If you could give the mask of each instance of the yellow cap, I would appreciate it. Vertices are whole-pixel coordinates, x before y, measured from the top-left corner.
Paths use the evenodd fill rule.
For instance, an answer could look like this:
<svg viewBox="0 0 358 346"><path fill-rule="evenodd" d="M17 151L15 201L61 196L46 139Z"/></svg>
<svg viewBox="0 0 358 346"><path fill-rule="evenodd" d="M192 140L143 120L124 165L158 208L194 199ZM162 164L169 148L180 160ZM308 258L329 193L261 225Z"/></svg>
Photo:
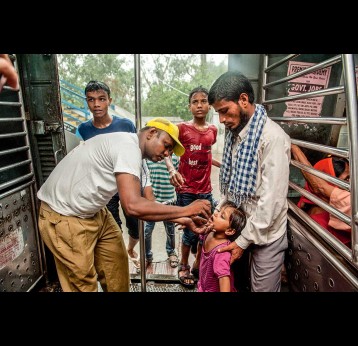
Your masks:
<svg viewBox="0 0 358 346"><path fill-rule="evenodd" d="M153 127L155 127L164 131L168 133L173 139L176 143L176 144L173 149L173 153L174 152L176 156L181 156L185 153L185 149L181 143L178 138L179 136L179 130L177 126L166 119L164 118L158 117L150 120L146 123L146 126Z"/></svg>

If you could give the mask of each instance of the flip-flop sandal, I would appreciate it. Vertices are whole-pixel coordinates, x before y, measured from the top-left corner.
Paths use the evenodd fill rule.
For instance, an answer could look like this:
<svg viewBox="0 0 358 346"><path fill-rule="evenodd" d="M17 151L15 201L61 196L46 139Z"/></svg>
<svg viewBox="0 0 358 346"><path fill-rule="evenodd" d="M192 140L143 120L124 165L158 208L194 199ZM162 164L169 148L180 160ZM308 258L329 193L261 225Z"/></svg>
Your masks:
<svg viewBox="0 0 358 346"><path fill-rule="evenodd" d="M137 273L141 272L140 271L140 260L139 256L135 257L131 257L128 253L128 257L129 259L133 264L136 269Z"/></svg>
<svg viewBox="0 0 358 346"><path fill-rule="evenodd" d="M175 254L171 254L168 258L169 263L172 268L176 268L179 264L178 256Z"/></svg>
<svg viewBox="0 0 358 346"><path fill-rule="evenodd" d="M180 264L178 268L178 276L180 282L183 286L187 288L192 289L195 287L195 282L194 277L191 273L190 275L190 265L184 265ZM180 274L179 274L181 271L185 271L185 274L180 276ZM185 282L189 279L190 280L192 280L192 283Z"/></svg>

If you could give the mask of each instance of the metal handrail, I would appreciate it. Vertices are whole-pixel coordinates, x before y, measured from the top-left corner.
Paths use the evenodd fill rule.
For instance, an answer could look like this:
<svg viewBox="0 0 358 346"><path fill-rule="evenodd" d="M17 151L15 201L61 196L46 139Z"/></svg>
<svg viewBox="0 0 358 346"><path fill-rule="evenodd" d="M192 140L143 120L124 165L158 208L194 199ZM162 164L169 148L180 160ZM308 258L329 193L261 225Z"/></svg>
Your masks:
<svg viewBox="0 0 358 346"><path fill-rule="evenodd" d="M314 150L350 159L350 175L351 179L349 184L339 179L327 175L318 171L311 167L305 166L294 160L290 161L292 165L298 168L306 171L336 185L341 188L351 192L351 199L352 217L347 216L317 197L311 194L299 186L290 181L290 187L312 200L326 210L351 226L352 230L352 250L338 251L358 268L358 178L357 176L358 168L357 158L358 154L358 139L357 89L355 75L354 59L352 54L340 54L320 63L311 66L306 69L273 82L267 83L267 73L283 63L293 59L298 55L291 54L272 65L268 67L268 55L265 54L262 80L263 96L262 104L267 105L283 102L339 94L345 94L346 100L346 118L340 118L334 117L330 118L318 117L320 118L280 117L272 117L272 120L279 122L314 123L336 125L347 125L349 133L349 150L345 150L316 143L310 143L306 141L291 139L292 143ZM269 88L331 65L335 64L340 62L342 63L344 80L342 85L332 87L305 93L291 95L274 99L266 100L265 95ZM311 219L306 213L298 208L291 208L297 215L303 219L302 215L305 214L305 218ZM312 228L322 237L322 232L318 232L316 228ZM338 244L333 244L336 249L339 248Z"/></svg>

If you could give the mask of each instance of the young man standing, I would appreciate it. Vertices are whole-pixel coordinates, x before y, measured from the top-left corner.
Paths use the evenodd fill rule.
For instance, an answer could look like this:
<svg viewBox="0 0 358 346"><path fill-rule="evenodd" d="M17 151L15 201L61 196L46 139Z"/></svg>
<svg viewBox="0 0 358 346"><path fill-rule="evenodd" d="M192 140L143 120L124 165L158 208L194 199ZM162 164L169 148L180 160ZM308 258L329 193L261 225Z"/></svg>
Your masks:
<svg viewBox="0 0 358 346"><path fill-rule="evenodd" d="M171 203L175 203L176 198L175 189L170 183L168 170L164 161L154 162L148 160L147 162L153 193L157 202L168 204ZM163 222L166 233L166 253L167 251L169 265L173 268L178 267L178 257L175 248L175 223L168 221ZM148 264L152 263L153 259L152 244L152 234L156 223L154 222L147 221L144 228L145 238L145 248L147 265ZM179 160L177 156L173 153L172 157L172 161L176 169L178 168Z"/></svg>
<svg viewBox="0 0 358 346"><path fill-rule="evenodd" d="M177 204L180 206L185 206L198 199L205 199L209 201L214 209L214 203L212 194L211 175L211 170L212 164L220 168L220 162L212 158L212 145L216 144L217 134L217 129L215 125L210 124L205 120L210 109L208 101L208 91L204 87L200 86L193 89L189 95L189 109L194 119L177 124L179 131L179 138L186 150L180 159L178 171L175 169L169 157L165 159L166 161L172 184L176 187L177 197ZM192 232L188 229L184 227L181 248L181 258L178 270L178 277L182 285L188 288L195 288L194 276L198 277L201 248L198 235ZM197 255L190 273L189 257L191 251Z"/></svg>

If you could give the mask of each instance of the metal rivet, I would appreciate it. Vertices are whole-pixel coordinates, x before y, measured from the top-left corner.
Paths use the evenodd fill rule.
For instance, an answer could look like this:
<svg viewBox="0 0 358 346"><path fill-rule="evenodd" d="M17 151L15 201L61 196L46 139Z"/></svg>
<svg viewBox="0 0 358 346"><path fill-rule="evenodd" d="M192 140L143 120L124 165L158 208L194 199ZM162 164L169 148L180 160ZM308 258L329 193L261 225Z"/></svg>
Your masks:
<svg viewBox="0 0 358 346"><path fill-rule="evenodd" d="M308 260L310 261L311 260L311 256L310 253L307 253L307 257L306 255L307 259Z"/></svg>
<svg viewBox="0 0 358 346"><path fill-rule="evenodd" d="M317 272L320 273L321 273L321 267L319 264L317 267Z"/></svg>
<svg viewBox="0 0 358 346"><path fill-rule="evenodd" d="M307 279L309 275L309 274L307 269L305 269L304 271L304 275Z"/></svg>
<svg viewBox="0 0 358 346"><path fill-rule="evenodd" d="M329 278L329 285L332 289L334 286L334 280L331 278Z"/></svg>
<svg viewBox="0 0 358 346"><path fill-rule="evenodd" d="M314 288L317 292L319 288L319 286L317 282L316 282L314 282Z"/></svg>

